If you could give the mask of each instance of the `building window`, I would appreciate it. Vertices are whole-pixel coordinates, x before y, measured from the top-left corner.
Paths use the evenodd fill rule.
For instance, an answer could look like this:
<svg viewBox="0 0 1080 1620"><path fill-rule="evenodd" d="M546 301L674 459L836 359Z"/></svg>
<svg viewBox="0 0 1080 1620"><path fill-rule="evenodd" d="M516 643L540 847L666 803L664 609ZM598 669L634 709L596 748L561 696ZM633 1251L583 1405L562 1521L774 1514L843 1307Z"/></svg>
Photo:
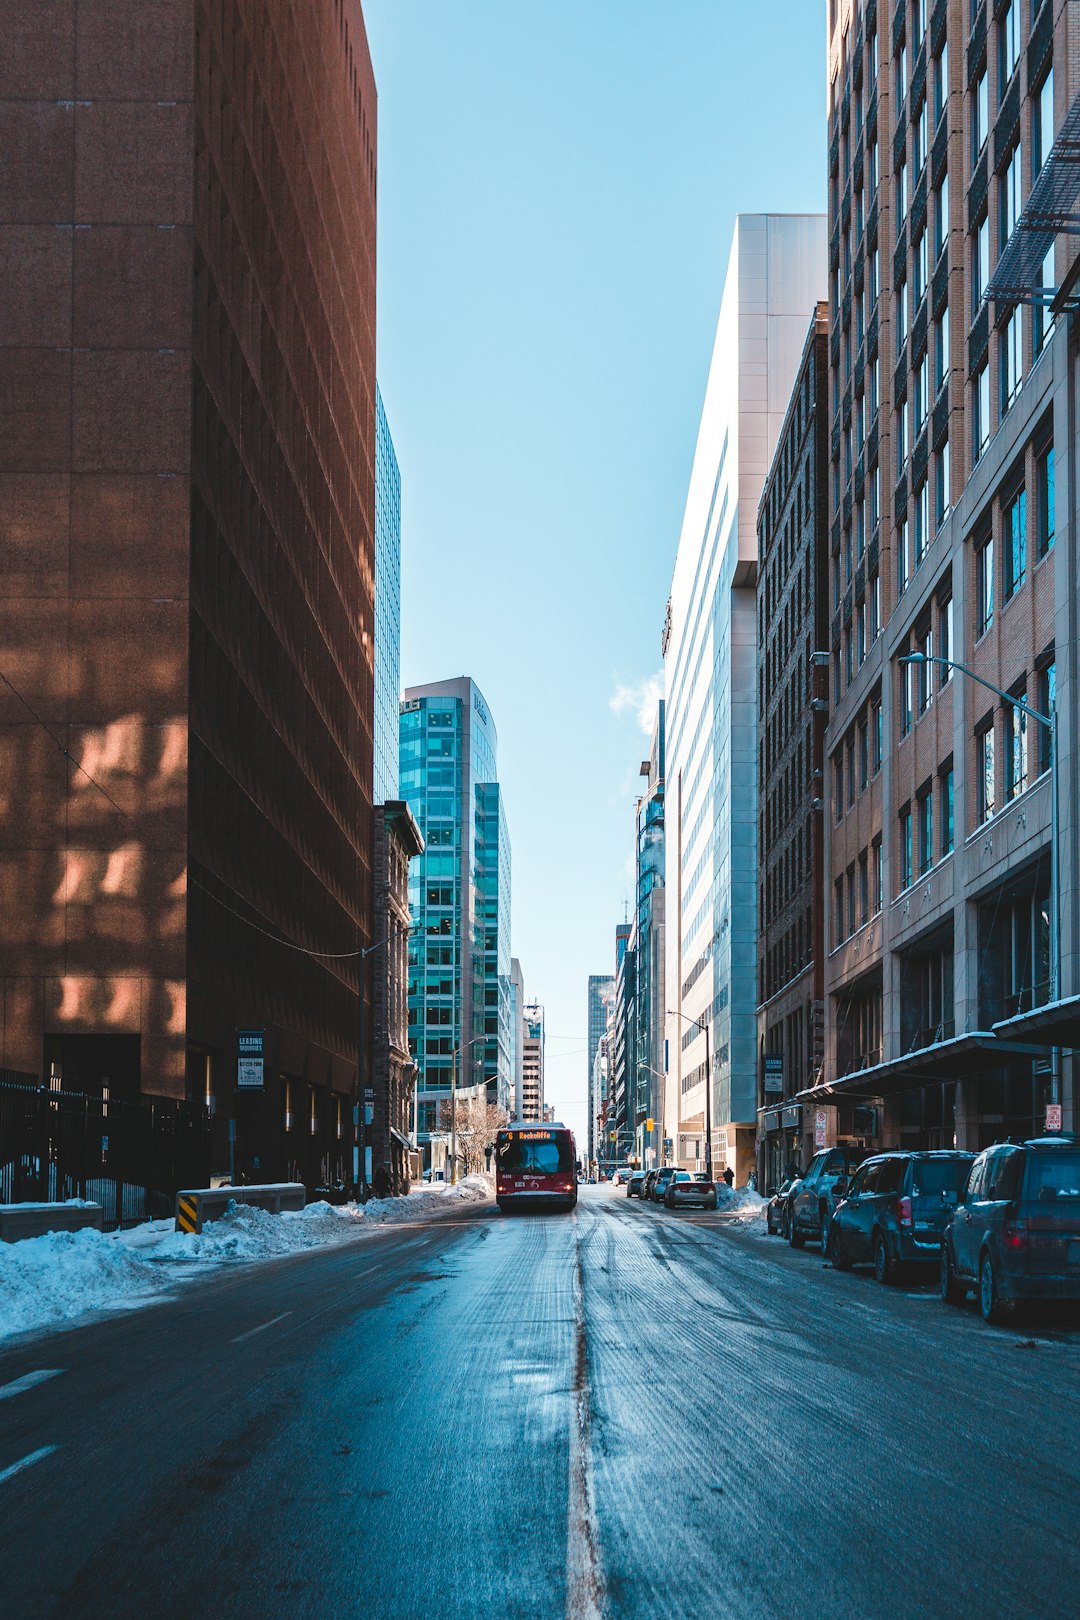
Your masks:
<svg viewBox="0 0 1080 1620"><path fill-rule="evenodd" d="M914 568L918 568L924 559L930 543L929 522L929 493L928 484L925 480L916 492L913 507L913 538Z"/></svg>
<svg viewBox="0 0 1080 1620"><path fill-rule="evenodd" d="M1004 601L1010 600L1024 583L1026 575L1026 492L1022 486L1003 509L1004 581Z"/></svg>
<svg viewBox="0 0 1080 1620"><path fill-rule="evenodd" d="M913 875L912 826L912 816L910 806L905 806L899 813L899 891L902 892L910 887Z"/></svg>
<svg viewBox="0 0 1080 1620"><path fill-rule="evenodd" d="M929 364L928 355L924 352L913 373L913 437L917 438L925 423L929 406Z"/></svg>
<svg viewBox="0 0 1080 1620"><path fill-rule="evenodd" d="M996 805L995 784L994 729L991 719L976 736L976 777L978 816L979 824L984 823L993 817Z"/></svg>
<svg viewBox="0 0 1080 1620"><path fill-rule="evenodd" d="M929 785L917 799L918 835L918 869L920 875L925 875L933 865L933 798L931 789Z"/></svg>
<svg viewBox="0 0 1080 1620"><path fill-rule="evenodd" d="M913 245L912 282L912 310L917 310L926 291L928 279L928 251L927 232L924 228Z"/></svg>
<svg viewBox="0 0 1080 1620"><path fill-rule="evenodd" d="M854 865L850 865L847 870L847 932L849 937L854 934L856 927L856 890L855 869Z"/></svg>
<svg viewBox="0 0 1080 1620"><path fill-rule="evenodd" d="M900 681L900 728L901 738L910 732L913 718L914 666L909 663L899 665Z"/></svg>
<svg viewBox="0 0 1080 1620"><path fill-rule="evenodd" d="M876 837L871 846L871 892L872 914L876 915L881 911L883 890L882 879L882 845L880 837Z"/></svg>
<svg viewBox="0 0 1080 1620"><path fill-rule="evenodd" d="M976 166L987 137L989 125L987 70L984 64L980 72L978 79L972 94L972 169Z"/></svg>
<svg viewBox="0 0 1080 1620"><path fill-rule="evenodd" d="M1056 701L1056 669L1054 661L1050 661L1041 667L1037 676L1037 700L1039 713L1049 718L1053 717ZM1047 726L1039 724L1038 761L1040 774L1049 771L1052 763L1053 737L1051 729Z"/></svg>
<svg viewBox="0 0 1080 1620"><path fill-rule="evenodd" d="M934 327L934 357L935 361L934 374L935 393L939 393L948 381L950 366L950 346L949 309L946 303Z"/></svg>
<svg viewBox="0 0 1080 1620"><path fill-rule="evenodd" d="M944 40L940 53L934 62L934 124L938 124L947 107L948 95L948 41Z"/></svg>
<svg viewBox="0 0 1080 1620"><path fill-rule="evenodd" d="M906 516L897 531L896 547L897 581L897 593L899 597L906 590L910 577L909 542L909 525Z"/></svg>
<svg viewBox="0 0 1080 1620"><path fill-rule="evenodd" d="M933 248L935 263L947 244L949 232L949 184L947 171L942 177L936 190L933 222L934 236Z"/></svg>
<svg viewBox="0 0 1080 1620"><path fill-rule="evenodd" d="M1045 556L1054 545L1055 525L1055 494L1054 449L1052 444L1036 457L1037 545L1038 558Z"/></svg>
<svg viewBox="0 0 1080 1620"><path fill-rule="evenodd" d="M917 710L920 717L930 706L932 701L934 686L933 672L935 667L932 661L934 653L933 632L932 628L928 622L916 633L916 649L923 657L925 661L915 666L904 666L916 668L917 673L916 680Z"/></svg>
<svg viewBox="0 0 1080 1620"><path fill-rule="evenodd" d="M1005 799L1009 802L1021 795L1027 788L1028 778L1027 714L1014 704L1009 704L1008 731L1009 744L1006 762ZM1026 681L1016 688L1012 695L1026 702Z"/></svg>
<svg viewBox="0 0 1080 1620"><path fill-rule="evenodd" d="M896 173L896 189L895 194L897 221L897 236L901 235L906 219L908 206L907 167L906 161L902 161Z"/></svg>
<svg viewBox="0 0 1080 1620"><path fill-rule="evenodd" d="M951 594L938 605L938 629L939 657L948 660L953 658L953 599ZM948 683L952 675L951 666L939 663L936 667L937 671L937 685L939 690Z"/></svg>
<svg viewBox="0 0 1080 1620"><path fill-rule="evenodd" d="M872 772L876 776L881 769L883 757L883 713L881 700L879 696L871 704L871 752Z"/></svg>
<svg viewBox="0 0 1080 1620"><path fill-rule="evenodd" d="M898 110L902 105L907 92L908 76L908 52L906 40L900 44L896 60L896 105Z"/></svg>
<svg viewBox="0 0 1080 1620"><path fill-rule="evenodd" d="M869 883L867 855L865 851L860 855L858 864L859 894L859 927L865 926L869 919Z"/></svg>
<svg viewBox="0 0 1080 1620"><path fill-rule="evenodd" d="M1035 303L1033 311L1033 352L1035 359L1041 354L1054 326L1054 316L1050 305L1054 295L1055 279L1054 246L1050 245L1038 273L1034 291L1042 295Z"/></svg>
<svg viewBox="0 0 1080 1620"><path fill-rule="evenodd" d="M954 776L952 763L950 762L940 770L939 779L940 807L940 854L942 858L951 853L954 847Z"/></svg>
<svg viewBox="0 0 1080 1620"><path fill-rule="evenodd" d="M973 294L972 315L977 314L984 297L990 274L990 251L988 215L984 213L975 228L972 252L973 258L973 271L972 288Z"/></svg>
<svg viewBox="0 0 1080 1620"><path fill-rule="evenodd" d="M999 61L1000 67L999 100L1003 98L1009 82L1018 62L1020 53L1020 0L1010 0L999 18Z"/></svg>
<svg viewBox="0 0 1080 1620"><path fill-rule="evenodd" d="M847 778L847 803L849 809L854 806L856 795L855 742L854 732L848 736L846 743Z"/></svg>
<svg viewBox="0 0 1080 1620"><path fill-rule="evenodd" d="M869 734L867 720L859 722L858 731L859 785L860 791L865 790L869 780Z"/></svg>
<svg viewBox="0 0 1080 1620"><path fill-rule="evenodd" d="M1054 81L1052 63L1046 75L1032 99L1032 175L1034 179L1046 163L1054 139Z"/></svg>
<svg viewBox="0 0 1080 1620"><path fill-rule="evenodd" d="M896 335L896 349L898 354L902 350L908 335L908 304L906 280L902 280L897 283L895 294Z"/></svg>
<svg viewBox="0 0 1080 1620"><path fill-rule="evenodd" d="M843 888L843 876L836 878L834 885L834 909L835 923L834 938L836 946L840 946L844 941Z"/></svg>
<svg viewBox="0 0 1080 1620"><path fill-rule="evenodd" d="M951 508L951 475L949 441L945 439L938 452L935 465L935 519L936 529L940 530Z"/></svg>
<svg viewBox="0 0 1080 1620"><path fill-rule="evenodd" d="M1000 240L1003 248L1015 229L1021 213L1022 169L1022 147L1018 140L1009 157L999 187L999 196L1001 213L1000 228Z"/></svg>
<svg viewBox="0 0 1080 1620"><path fill-rule="evenodd" d="M974 459L978 461L988 446L991 432L989 364L985 359L972 384L973 422L973 447Z"/></svg>
<svg viewBox="0 0 1080 1620"><path fill-rule="evenodd" d="M841 755L838 751L833 760L833 796L835 820L839 824L843 817L843 768Z"/></svg>
<svg viewBox="0 0 1080 1620"><path fill-rule="evenodd" d="M867 587L868 627L869 644L873 645L881 631L881 612L880 577L877 573L869 579Z"/></svg>
<svg viewBox="0 0 1080 1620"><path fill-rule="evenodd" d="M975 552L976 574L976 639L982 636L993 624L994 600L994 543L992 534L987 536Z"/></svg>
<svg viewBox="0 0 1080 1620"><path fill-rule="evenodd" d="M1002 332L999 350L1000 370L1000 400L1002 417L1008 411L1015 399L1022 380L1022 325L1020 311L1015 308L1007 319Z"/></svg>
<svg viewBox="0 0 1080 1620"><path fill-rule="evenodd" d="M913 178L921 174L926 162L928 143L928 112L926 99L924 95L913 122L912 145L912 160Z"/></svg>

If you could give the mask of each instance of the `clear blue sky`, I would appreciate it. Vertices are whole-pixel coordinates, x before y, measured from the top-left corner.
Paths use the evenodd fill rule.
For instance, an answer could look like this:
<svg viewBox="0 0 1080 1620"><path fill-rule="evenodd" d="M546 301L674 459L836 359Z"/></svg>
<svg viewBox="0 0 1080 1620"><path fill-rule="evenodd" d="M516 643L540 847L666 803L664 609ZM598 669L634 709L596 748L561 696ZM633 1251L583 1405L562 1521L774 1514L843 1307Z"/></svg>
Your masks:
<svg viewBox="0 0 1080 1620"><path fill-rule="evenodd" d="M735 213L816 211L826 206L825 6L817 0L470 0L363 0L379 96L378 372L402 475L402 684L472 674L495 717L513 850L513 951L522 961L527 993L547 1005L547 1098L580 1133L584 1128L587 975L613 970L614 928L630 895L637 768L646 751L632 693L661 670L660 635Z"/></svg>

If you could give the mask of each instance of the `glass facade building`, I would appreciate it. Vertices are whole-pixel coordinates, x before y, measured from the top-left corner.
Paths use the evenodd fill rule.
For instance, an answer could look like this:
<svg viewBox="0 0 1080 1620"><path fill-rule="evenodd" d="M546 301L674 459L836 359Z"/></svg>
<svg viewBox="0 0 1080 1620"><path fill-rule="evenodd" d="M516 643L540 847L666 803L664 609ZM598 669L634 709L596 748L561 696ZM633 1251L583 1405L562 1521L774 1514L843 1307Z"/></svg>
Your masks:
<svg viewBox="0 0 1080 1620"><path fill-rule="evenodd" d="M375 600L375 706L373 803L384 803L398 798L398 711L400 692L400 472L380 392L376 387Z"/></svg>
<svg viewBox="0 0 1080 1620"><path fill-rule="evenodd" d="M464 678L407 689L400 704L400 790L425 837L425 853L412 863L410 874L409 1032L411 1049L417 1065L417 1128L419 1145L424 1149L442 1126L443 1105L449 1101L455 1064L459 1089L485 1083L490 1100L510 1109L512 1096L510 911L511 853L504 804L496 773L496 732L485 701L472 679Z"/></svg>

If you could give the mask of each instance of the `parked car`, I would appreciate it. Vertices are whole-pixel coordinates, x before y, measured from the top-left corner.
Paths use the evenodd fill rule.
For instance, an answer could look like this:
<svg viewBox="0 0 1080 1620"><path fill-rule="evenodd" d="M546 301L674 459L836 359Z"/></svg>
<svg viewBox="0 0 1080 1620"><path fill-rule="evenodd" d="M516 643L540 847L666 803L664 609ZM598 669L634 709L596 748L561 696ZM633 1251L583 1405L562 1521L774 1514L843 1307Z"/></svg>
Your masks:
<svg viewBox="0 0 1080 1620"><path fill-rule="evenodd" d="M886 1153L869 1158L857 1169L841 1195L842 1182L837 1182L833 1191L838 1200L829 1227L828 1253L837 1270L846 1270L859 1261L872 1261L879 1283L894 1281L899 1267L939 1263L942 1234L963 1193L974 1157L971 1153L943 1150Z"/></svg>
<svg viewBox="0 0 1080 1620"><path fill-rule="evenodd" d="M641 1197L648 1172L639 1169L633 1171L628 1179L626 1193L627 1197Z"/></svg>
<svg viewBox="0 0 1080 1620"><path fill-rule="evenodd" d="M1062 1135L991 1147L975 1158L964 1193L944 1232L940 1257L940 1290L943 1301L959 1304L969 1286L975 1286L981 1315L987 1322L998 1320L1020 1302L1045 1299L1080 1300L1080 1143L1070 1136Z"/></svg>
<svg viewBox="0 0 1080 1620"><path fill-rule="evenodd" d="M855 1147L839 1146L818 1152L795 1190L789 1197L788 1240L793 1247L802 1248L808 1237L820 1240L823 1254L828 1252L829 1227L837 1202L835 1191L837 1181L846 1184L856 1168L869 1156L867 1150Z"/></svg>
<svg viewBox="0 0 1080 1620"><path fill-rule="evenodd" d="M612 1184L615 1186L623 1185L628 1181L632 1172L632 1166L626 1164L615 1167L612 1177Z"/></svg>
<svg viewBox="0 0 1080 1620"><path fill-rule="evenodd" d="M647 1172L639 1196L642 1201L647 1201L651 1200L653 1188L658 1171L655 1167Z"/></svg>
<svg viewBox="0 0 1080 1620"><path fill-rule="evenodd" d="M787 1239L790 1214L790 1198L800 1183L800 1177L792 1176L785 1179L773 1193L766 1206L766 1222L769 1235L780 1234Z"/></svg>
<svg viewBox="0 0 1080 1620"><path fill-rule="evenodd" d="M676 1172L676 1168L672 1166L664 1166L657 1170L648 1195L654 1202L663 1202L669 1182Z"/></svg>
<svg viewBox="0 0 1080 1620"><path fill-rule="evenodd" d="M667 1185L664 1195L664 1203L667 1208L673 1208L689 1206L715 1210L717 1206L717 1190L715 1182L702 1173L693 1175L683 1170L675 1170Z"/></svg>

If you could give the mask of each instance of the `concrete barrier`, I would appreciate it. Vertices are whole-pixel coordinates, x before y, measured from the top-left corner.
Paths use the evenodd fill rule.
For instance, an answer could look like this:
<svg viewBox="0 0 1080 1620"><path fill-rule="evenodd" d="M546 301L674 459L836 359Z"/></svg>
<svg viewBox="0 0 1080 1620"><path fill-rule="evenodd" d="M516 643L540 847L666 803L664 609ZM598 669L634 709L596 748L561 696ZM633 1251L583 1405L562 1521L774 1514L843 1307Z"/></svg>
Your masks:
<svg viewBox="0 0 1080 1620"><path fill-rule="evenodd" d="M72 1231L87 1228L102 1229L103 1219L102 1205L92 1203L73 1204L19 1203L0 1205L0 1242L14 1242L56 1231Z"/></svg>
<svg viewBox="0 0 1080 1620"><path fill-rule="evenodd" d="M302 1210L305 1206L306 1197L304 1184L285 1183L279 1184L232 1186L183 1190L176 1194L175 1228L178 1232L201 1233L205 1224L221 1217L231 1203L264 1209L272 1213Z"/></svg>

